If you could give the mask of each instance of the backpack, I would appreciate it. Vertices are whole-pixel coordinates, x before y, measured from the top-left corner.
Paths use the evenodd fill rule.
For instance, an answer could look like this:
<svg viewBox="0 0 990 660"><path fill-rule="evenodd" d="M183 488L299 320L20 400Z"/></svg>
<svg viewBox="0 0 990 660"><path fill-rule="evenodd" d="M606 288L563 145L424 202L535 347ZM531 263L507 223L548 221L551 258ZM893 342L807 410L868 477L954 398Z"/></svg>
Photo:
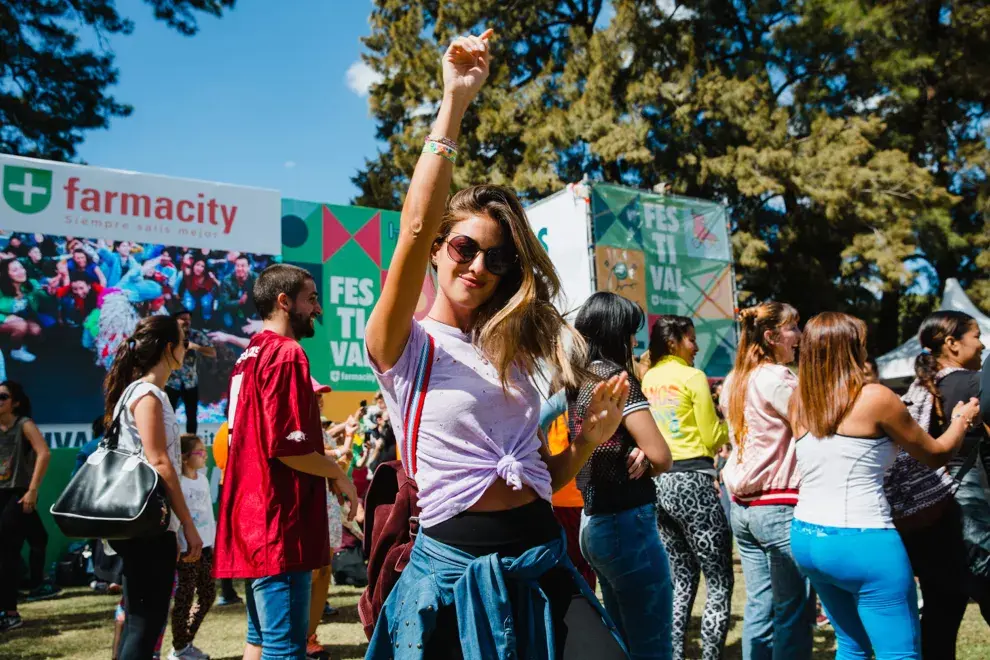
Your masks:
<svg viewBox="0 0 990 660"><path fill-rule="evenodd" d="M361 595L358 605L358 611L365 633L370 641L379 614L387 598L409 561L418 528L418 491L415 481L407 475L400 461L390 461L379 465L373 477L366 499L364 551L368 561L368 587Z"/></svg>
<svg viewBox="0 0 990 660"><path fill-rule="evenodd" d="M418 487L415 481L416 465L416 450L420 418L429 382L435 350L435 339L428 334L413 382L420 384L411 394L408 409L413 419L402 420L406 425L407 467L397 460L381 463L374 473L365 501L364 549L368 562L368 586L359 600L358 611L365 633L370 641L379 614L385 602L408 563L419 527Z"/></svg>

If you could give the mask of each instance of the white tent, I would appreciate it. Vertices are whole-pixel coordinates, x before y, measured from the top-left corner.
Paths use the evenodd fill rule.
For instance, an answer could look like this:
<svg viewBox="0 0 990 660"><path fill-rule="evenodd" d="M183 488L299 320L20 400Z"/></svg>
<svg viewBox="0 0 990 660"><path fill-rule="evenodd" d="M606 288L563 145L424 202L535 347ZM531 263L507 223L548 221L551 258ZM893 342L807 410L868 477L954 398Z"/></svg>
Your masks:
<svg viewBox="0 0 990 660"><path fill-rule="evenodd" d="M897 348L877 359L880 380L888 383L913 379L915 358L921 353L921 345L916 335ZM983 354L984 360L990 352L990 319L975 306L965 293L957 280L951 277L946 282L940 309L960 311L974 317L980 326L982 343L988 347Z"/></svg>

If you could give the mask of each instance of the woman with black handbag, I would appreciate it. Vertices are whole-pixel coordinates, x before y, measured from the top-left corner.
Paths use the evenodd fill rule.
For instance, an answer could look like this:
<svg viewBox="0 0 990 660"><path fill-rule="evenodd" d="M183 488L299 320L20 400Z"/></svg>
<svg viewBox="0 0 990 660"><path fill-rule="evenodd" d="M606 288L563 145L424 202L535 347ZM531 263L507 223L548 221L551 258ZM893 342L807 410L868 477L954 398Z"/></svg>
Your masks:
<svg viewBox="0 0 990 660"><path fill-rule="evenodd" d="M201 554L202 543L184 499L178 478L181 467L180 434L174 411L164 390L165 384L172 371L182 365L186 350L183 334L175 318L170 316L151 316L140 321L131 337L121 345L105 381L106 403L106 421L108 428L119 414L119 449L142 453L150 465L156 470L165 486L172 516L166 531L153 535L110 541L110 546L123 560L125 625L118 655L119 660L146 660L151 657L158 637L167 619L178 553L176 533L181 526L189 547L183 561L195 562Z"/></svg>

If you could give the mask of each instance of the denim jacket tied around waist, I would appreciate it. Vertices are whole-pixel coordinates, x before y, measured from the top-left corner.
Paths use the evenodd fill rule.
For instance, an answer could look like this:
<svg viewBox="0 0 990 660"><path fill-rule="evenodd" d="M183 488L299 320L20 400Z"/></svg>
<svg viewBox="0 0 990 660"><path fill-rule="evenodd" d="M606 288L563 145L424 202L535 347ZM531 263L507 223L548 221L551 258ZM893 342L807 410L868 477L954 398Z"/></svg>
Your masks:
<svg viewBox="0 0 990 660"><path fill-rule="evenodd" d="M625 648L616 628L587 584L579 575L567 555L565 537L531 548L516 558L504 558L496 554L476 557L421 534L417 537L409 562L381 611L366 654L366 660L382 660L393 658L423 660L426 643L435 627L438 609L451 605L455 606L464 660L516 660L517 637L521 654L524 659L552 660L557 656L549 601L538 583L541 576L559 564L568 569L584 597L595 607L621 647ZM514 623L509 590L515 590L522 620Z"/></svg>

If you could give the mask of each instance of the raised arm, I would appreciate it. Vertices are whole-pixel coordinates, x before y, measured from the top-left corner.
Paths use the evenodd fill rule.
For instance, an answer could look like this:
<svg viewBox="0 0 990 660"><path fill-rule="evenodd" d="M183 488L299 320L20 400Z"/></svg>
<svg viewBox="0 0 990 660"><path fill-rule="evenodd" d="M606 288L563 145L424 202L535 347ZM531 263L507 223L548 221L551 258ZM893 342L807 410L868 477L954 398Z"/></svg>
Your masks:
<svg viewBox="0 0 990 660"><path fill-rule="evenodd" d="M978 418L979 406L977 399L973 398L969 402L957 404L951 414L951 423L941 436L934 438L924 429L919 426L911 416L903 402L890 390L881 386L868 386L873 403L880 414L879 425L892 440L920 462L934 468L944 466L960 446L970 425ZM864 388L865 395L868 388Z"/></svg>
<svg viewBox="0 0 990 660"><path fill-rule="evenodd" d="M432 245L442 219L452 179L453 164L444 156L425 152L418 161L402 208L399 236L383 291L369 318L364 336L368 354L380 370L385 371L397 364L409 337L413 317L430 257ZM460 126L466 109L488 76L490 60L487 42L493 31L489 30L479 37L461 37L453 42L442 58L444 89L441 105L431 136L456 142L460 133Z"/></svg>
<svg viewBox="0 0 990 660"><path fill-rule="evenodd" d="M629 383L627 374L623 373L598 384L593 388L591 399L583 419L581 432L563 452L550 456L545 434L538 431L542 442L540 454L550 473L552 489L556 492L572 480L587 461L594 449L614 434L623 418L622 413L629 395Z"/></svg>

